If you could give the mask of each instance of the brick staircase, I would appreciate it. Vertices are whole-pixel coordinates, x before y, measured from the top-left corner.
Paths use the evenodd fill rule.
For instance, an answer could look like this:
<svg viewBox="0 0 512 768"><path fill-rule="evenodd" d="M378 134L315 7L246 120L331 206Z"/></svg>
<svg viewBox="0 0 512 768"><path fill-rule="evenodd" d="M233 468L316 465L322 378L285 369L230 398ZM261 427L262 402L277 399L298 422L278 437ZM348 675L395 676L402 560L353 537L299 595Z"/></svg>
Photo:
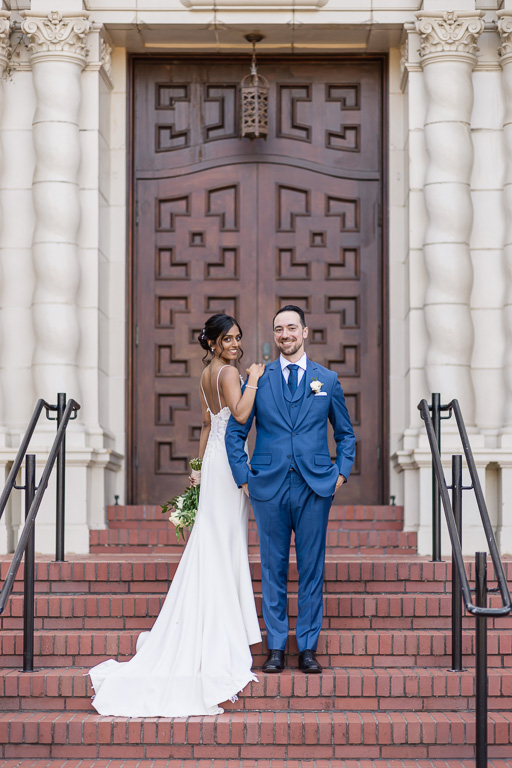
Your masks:
<svg viewBox="0 0 512 768"><path fill-rule="evenodd" d="M169 764L181 768L448 768L474 767L474 619L464 618L464 673L450 672L450 564L434 563L415 555L415 535L403 531L403 510L399 507L334 507L330 520L325 583L325 617L318 655L326 669L321 676L306 676L297 670L297 651L293 635L289 644L286 671L280 675L259 675L234 704L226 703L224 716L183 719L99 717L91 707L88 668L111 656L125 661L133 654L138 633L153 624L176 569L183 548L157 507L109 507L107 531L91 531L91 556L71 556L65 564L37 558L35 673L22 673L22 586L21 573L2 620L0 639L0 767L85 768L157 768ZM512 617L489 622L489 752L493 768L512 767ZM257 605L261 613L261 576L254 522L250 524L250 559ZM297 612L297 571L291 563L289 609L292 621ZM255 651L255 667L265 659L266 635ZM3 579L11 558L0 558ZM505 561L506 576L512 577L512 560Z"/></svg>

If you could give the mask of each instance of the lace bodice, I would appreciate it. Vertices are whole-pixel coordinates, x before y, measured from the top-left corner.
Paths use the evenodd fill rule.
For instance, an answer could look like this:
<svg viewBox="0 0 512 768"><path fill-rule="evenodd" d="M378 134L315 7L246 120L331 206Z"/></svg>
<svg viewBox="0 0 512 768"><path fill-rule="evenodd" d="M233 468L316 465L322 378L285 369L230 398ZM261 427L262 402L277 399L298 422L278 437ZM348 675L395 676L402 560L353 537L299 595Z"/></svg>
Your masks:
<svg viewBox="0 0 512 768"><path fill-rule="evenodd" d="M203 461L213 449L221 445L224 447L225 434L227 426L231 413L228 406L224 406L217 413L213 413L208 403L203 387L201 382L201 388L203 395L211 420L211 426ZM219 386L219 379L221 371L227 366L223 366L219 371L217 377L217 393L219 405L221 404L221 400ZM243 386L243 379L240 374L240 381Z"/></svg>
<svg viewBox="0 0 512 768"><path fill-rule="evenodd" d="M211 426L207 444L203 460L207 457L210 452L220 446L224 447L225 434L228 422L231 415L229 408L226 406L216 414L211 413Z"/></svg>

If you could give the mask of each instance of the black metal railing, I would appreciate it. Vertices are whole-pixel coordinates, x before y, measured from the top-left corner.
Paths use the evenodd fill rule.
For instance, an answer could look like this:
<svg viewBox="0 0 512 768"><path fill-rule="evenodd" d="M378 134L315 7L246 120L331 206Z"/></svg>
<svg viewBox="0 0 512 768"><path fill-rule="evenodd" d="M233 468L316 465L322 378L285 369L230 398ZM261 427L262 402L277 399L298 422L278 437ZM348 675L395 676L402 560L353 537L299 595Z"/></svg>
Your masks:
<svg viewBox="0 0 512 768"><path fill-rule="evenodd" d="M443 507L452 549L452 667L454 671L462 671L462 600L467 611L476 616L475 641L476 713L476 768L486 768L488 748L487 739L487 701L488 687L487 664L487 618L508 615L512 609L510 593L489 516L485 500L458 400L454 399L448 405L440 406L440 396L435 393L431 407L425 399L419 403L418 408L424 421L432 455L432 465L437 483L433 485L433 494L438 491ZM463 490L473 490L492 560L497 588L487 589L487 552L475 552L475 603L473 598L462 554L461 538L462 534L462 494ZM462 455L452 455L452 486L447 485L442 465L440 451L440 420L436 432L430 413L447 411L454 414L472 485L467 487L462 486ZM487 605L487 592L500 592L502 605L494 608ZM448 493L450 487L452 491L452 502Z"/></svg>
<svg viewBox="0 0 512 768"><path fill-rule="evenodd" d="M11 594L19 567L24 555L24 608L23 631L24 636L23 671L33 671L34 629L35 528L34 524L55 463L57 462L56 524L56 561L64 561L65 499L65 440L66 430L70 420L76 418L80 405L72 399L66 403L66 395L59 392L57 405L52 405L41 399L37 403L11 469L4 489L0 497L0 519L4 512L12 490L16 488L25 491L25 523L0 593L0 615L4 610ZM27 453L28 446L44 409L48 419L57 421L57 432L38 485L36 488L36 455ZM16 486L16 479L25 458L25 485ZM49 415L56 411L55 419Z"/></svg>
<svg viewBox="0 0 512 768"><path fill-rule="evenodd" d="M435 563L441 561L441 500L439 486L436 474L433 466L432 471L432 558ZM440 393L432 393L432 403L429 407L432 417L432 423L439 450L441 452L441 420L450 418L452 414L451 409L449 405L441 405ZM444 411L448 411L448 416L441 416Z"/></svg>

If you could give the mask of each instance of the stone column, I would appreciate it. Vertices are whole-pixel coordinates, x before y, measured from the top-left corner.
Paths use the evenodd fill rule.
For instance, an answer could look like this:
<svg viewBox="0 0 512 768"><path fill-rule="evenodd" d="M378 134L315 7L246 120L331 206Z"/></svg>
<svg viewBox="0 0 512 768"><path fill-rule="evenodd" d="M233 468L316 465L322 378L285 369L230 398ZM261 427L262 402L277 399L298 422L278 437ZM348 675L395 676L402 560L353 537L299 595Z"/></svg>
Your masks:
<svg viewBox="0 0 512 768"><path fill-rule="evenodd" d="M504 255L506 271L504 319L506 334L505 359L506 398L504 425L506 431L512 435L512 14L505 16L502 11L499 15L498 27L501 38L501 45L499 49L503 74L505 113L503 131L504 131L505 155L504 197L506 214L505 221Z"/></svg>
<svg viewBox="0 0 512 768"><path fill-rule="evenodd" d="M66 392L69 397L80 398L77 370L77 356L80 338L76 299L80 278L78 250L78 232L80 220L79 180L80 150L78 118L81 99L81 72L85 64L87 52L85 39L90 27L86 12L69 13L64 17L57 11L52 11L45 18L27 11L21 28L28 39L37 105L33 123L33 134L36 162L33 184L33 198L36 220L33 242L33 259L36 282L33 299L33 319L35 336L34 381L37 396L54 401L58 391Z"/></svg>
<svg viewBox="0 0 512 768"><path fill-rule="evenodd" d="M10 12L0 11L0 123L2 118L3 100L3 76L8 63L11 52L10 43ZM11 546L10 535L11 530L6 510L0 522L0 553L8 552ZM5 434L5 417L4 394L0 378L0 449L6 445ZM2 269L2 259L0 259L0 310L1 310L7 298L6 293L7 288L5 276ZM0 459L0 476L3 488L7 475L7 457L2 455ZM0 140L0 178L2 173L3 163L3 146ZM0 366L1 368L3 354L2 337L0 334ZM0 233L3 226L3 210L0 204ZM3 313L0 311L0 319Z"/></svg>
<svg viewBox="0 0 512 768"><path fill-rule="evenodd" d="M425 303L425 317L428 339L426 370L429 392L440 391L444 402L456 396L461 403L467 424L474 424L475 407L471 371L473 336L470 303L473 275L469 246L473 218L470 185L473 157L470 122L473 99L472 70L476 62L477 40L484 27L481 12L466 12L462 15L449 11L443 12L418 12L416 28L421 40L420 59L423 70L427 97L427 111L424 130L428 160L424 190L427 224L423 251L427 275Z"/></svg>
<svg viewBox="0 0 512 768"><path fill-rule="evenodd" d="M512 12L504 10L498 13L498 28L501 40L501 45L498 50L502 67L505 110L503 130L504 136L505 165L504 180L505 229L504 244L505 280L504 323L506 340L504 361L505 379L505 405L504 424L501 437L502 455L498 458L501 471L501 481L497 536L499 546L502 552L512 552L512 339Z"/></svg>
<svg viewBox="0 0 512 768"><path fill-rule="evenodd" d="M3 110L3 90L4 82L3 78L5 70L9 62L9 57L12 52L10 45L10 34L11 30L10 19L10 13L6 11L0 11L0 124ZM4 414L4 392L0 383L0 436L0 444L4 444L3 436L5 431ZM0 258L0 309L3 308L5 296L4 294L6 283L2 268L2 262ZM3 146L0 140L0 177L2 172L3 162ZM3 221L3 212L0 204L0 231L2 231ZM0 368L2 355L1 336L0 334Z"/></svg>

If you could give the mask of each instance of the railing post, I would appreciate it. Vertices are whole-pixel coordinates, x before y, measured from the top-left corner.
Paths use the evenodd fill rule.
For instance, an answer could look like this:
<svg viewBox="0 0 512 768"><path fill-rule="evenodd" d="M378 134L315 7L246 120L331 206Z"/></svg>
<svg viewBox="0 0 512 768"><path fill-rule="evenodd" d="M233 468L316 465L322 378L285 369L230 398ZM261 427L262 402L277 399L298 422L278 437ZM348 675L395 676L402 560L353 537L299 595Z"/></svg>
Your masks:
<svg viewBox="0 0 512 768"><path fill-rule="evenodd" d="M476 615L476 657L475 661L476 687L476 768L487 768L488 742L487 744L488 710L487 642L487 616ZM476 604L481 607L487 607L487 552L477 552L475 556L476 580Z"/></svg>
<svg viewBox="0 0 512 768"><path fill-rule="evenodd" d="M24 554L24 611L23 634L23 672L33 672L34 642L34 606L35 596L34 591L35 527L34 525L28 539ZM36 464L36 456L32 454L27 454L25 464L25 519L27 518L36 490L35 480Z"/></svg>
<svg viewBox="0 0 512 768"><path fill-rule="evenodd" d="M57 460L56 489L56 561L60 562L64 562L65 540L65 471L66 449L66 435L64 434ZM57 400L57 429L59 428L66 408L66 393L58 393Z"/></svg>
<svg viewBox="0 0 512 768"><path fill-rule="evenodd" d="M452 671L462 671L462 596L460 575L457 568L455 559L452 548ZM462 548L462 455L452 455L452 504L455 521L460 543Z"/></svg>
<svg viewBox="0 0 512 768"><path fill-rule="evenodd" d="M441 507L440 492L434 468L432 468L432 559L435 563L441 561ZM432 423L439 450L441 452L441 398L440 393L432 393L432 403L431 407Z"/></svg>

